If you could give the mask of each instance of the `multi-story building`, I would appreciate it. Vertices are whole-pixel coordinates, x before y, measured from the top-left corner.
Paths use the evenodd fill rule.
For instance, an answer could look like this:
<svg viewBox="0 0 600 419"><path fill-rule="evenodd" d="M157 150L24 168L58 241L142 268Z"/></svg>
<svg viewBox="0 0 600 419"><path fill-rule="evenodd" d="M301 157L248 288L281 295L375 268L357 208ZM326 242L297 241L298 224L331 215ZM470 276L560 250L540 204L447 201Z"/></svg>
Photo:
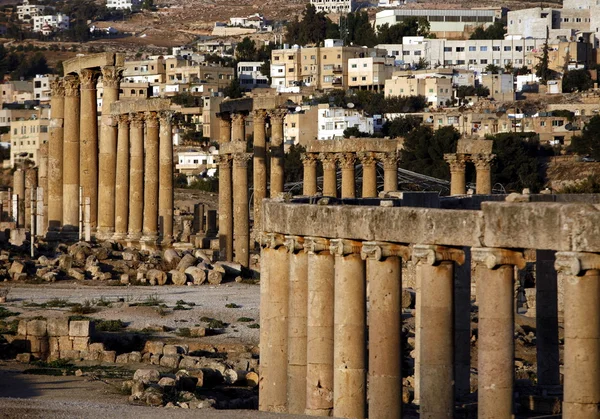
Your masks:
<svg viewBox="0 0 600 419"><path fill-rule="evenodd" d="M395 76L385 82L385 97L425 96L429 106L446 106L451 103L454 95L453 92L452 77L437 77L417 78L411 75L406 76Z"/></svg>
<svg viewBox="0 0 600 419"><path fill-rule="evenodd" d="M213 142L218 142L220 134L220 124L217 116L220 111L220 105L224 98L222 94L216 93L204 98L203 102L202 117L202 127L203 137L208 138Z"/></svg>
<svg viewBox="0 0 600 419"><path fill-rule="evenodd" d="M50 100L51 92L50 86L50 82L57 78L58 76L49 74L51 75L37 75L33 80L33 99L38 100L42 102L46 102Z"/></svg>
<svg viewBox="0 0 600 419"><path fill-rule="evenodd" d="M46 10L47 6L40 5L34 4L29 4L29 0L23 0L23 4L17 6L17 16L19 20L24 22L29 23L34 17L43 15L44 11Z"/></svg>
<svg viewBox="0 0 600 419"><path fill-rule="evenodd" d="M489 97L501 101L512 101L515 99L514 86L514 78L512 73L494 74L490 73L480 74L480 84L488 89L490 93Z"/></svg>
<svg viewBox="0 0 600 419"><path fill-rule="evenodd" d="M2 103L23 103L30 100L33 100L33 83L30 81L11 81L3 83L1 86L1 99Z"/></svg>
<svg viewBox="0 0 600 419"><path fill-rule="evenodd" d="M155 58L143 60L127 61L125 63L123 74L124 80L130 82L139 82L162 83L166 83L166 61L163 55Z"/></svg>
<svg viewBox="0 0 600 419"><path fill-rule="evenodd" d="M48 128L50 122L49 115L50 108L41 108L41 109L30 111L29 117L13 119L10 123L10 139L11 143L10 164L12 168L17 160L27 159L33 161L37 166L39 162L38 157L38 153L40 145L47 142L49 137ZM26 157L22 157L25 153Z"/></svg>
<svg viewBox="0 0 600 419"><path fill-rule="evenodd" d="M379 91L384 89L385 80L390 79L394 70L394 59L390 57L366 57L362 58L352 58L348 59L348 87L366 90L374 90Z"/></svg>
<svg viewBox="0 0 600 419"><path fill-rule="evenodd" d="M317 139L318 133L318 129L317 124L313 123L318 119L318 108L315 106L301 106L300 109L288 112L285 117L284 122L284 145L286 149L292 145L300 145L305 146L308 141Z"/></svg>
<svg viewBox="0 0 600 419"><path fill-rule="evenodd" d="M70 21L69 16L59 13L55 15L47 15L37 16L33 17L33 32L47 32L49 27L51 31L61 31L68 30Z"/></svg>
<svg viewBox="0 0 600 419"><path fill-rule="evenodd" d="M240 84L243 89L248 90L259 87L270 87L268 76L262 74L261 69L265 62L239 62L237 65L237 73Z"/></svg>
<svg viewBox="0 0 600 419"><path fill-rule="evenodd" d="M369 134L374 134L374 118L363 113L355 109L349 109L338 107L331 107L327 104L320 104L318 107L317 139L322 140L340 139L344 137L344 130L351 128L356 128L361 132Z"/></svg>
<svg viewBox="0 0 600 419"><path fill-rule="evenodd" d="M317 12L332 13L339 14L352 12L354 8L354 4L353 0L310 0L310 3L316 8Z"/></svg>
<svg viewBox="0 0 600 419"><path fill-rule="evenodd" d="M190 176L203 174L207 176L215 176L217 169L216 158L218 155L218 150L211 151L207 151L196 149L188 149L190 150L178 151L177 154L177 163L175 167L180 173Z"/></svg>
<svg viewBox="0 0 600 419"><path fill-rule="evenodd" d="M141 0L106 0L106 7L109 9L128 9L130 10L138 8L141 4Z"/></svg>

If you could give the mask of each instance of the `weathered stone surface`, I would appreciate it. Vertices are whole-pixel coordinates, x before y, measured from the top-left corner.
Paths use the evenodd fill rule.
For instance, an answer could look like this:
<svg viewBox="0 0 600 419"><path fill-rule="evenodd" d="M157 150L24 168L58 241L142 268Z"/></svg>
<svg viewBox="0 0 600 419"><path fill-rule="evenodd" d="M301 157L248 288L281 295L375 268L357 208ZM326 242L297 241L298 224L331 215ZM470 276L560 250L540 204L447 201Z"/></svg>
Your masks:
<svg viewBox="0 0 600 419"><path fill-rule="evenodd" d="M49 344L49 340L47 336L28 336L27 339L30 344L30 349L32 353L37 354L45 354L50 352Z"/></svg>
<svg viewBox="0 0 600 419"><path fill-rule="evenodd" d="M100 359L102 362L113 363L115 362L116 356L116 352L114 351L103 351L101 354Z"/></svg>
<svg viewBox="0 0 600 419"><path fill-rule="evenodd" d="M20 353L22 354L17 354L16 358L15 358L17 362L24 363L30 363L31 361L31 353Z"/></svg>
<svg viewBox="0 0 600 419"><path fill-rule="evenodd" d="M27 335L30 336L42 337L47 335L47 320L31 320L27 322Z"/></svg>
<svg viewBox="0 0 600 419"><path fill-rule="evenodd" d="M81 355L79 351L73 350L61 350L60 353L60 358L63 359L75 360L79 360L81 359Z"/></svg>
<svg viewBox="0 0 600 419"><path fill-rule="evenodd" d="M150 269L146 274L146 278L148 282L152 285L164 285L167 281L167 275L165 272L155 269Z"/></svg>
<svg viewBox="0 0 600 419"><path fill-rule="evenodd" d="M163 354L166 355L171 355L184 354L185 352L184 348L183 346L175 345L165 345L163 349Z"/></svg>
<svg viewBox="0 0 600 419"><path fill-rule="evenodd" d="M179 365L179 369L180 368L187 370L193 370L197 368L199 359L198 357L184 356L181 360Z"/></svg>
<svg viewBox="0 0 600 419"><path fill-rule="evenodd" d="M139 398L143 394L145 387L143 382L134 380L131 386L131 395L136 397Z"/></svg>
<svg viewBox="0 0 600 419"><path fill-rule="evenodd" d="M176 268L179 263L181 259L179 255L175 249L169 248L170 249L166 249L163 255L163 258L166 264L173 269Z"/></svg>
<svg viewBox="0 0 600 419"><path fill-rule="evenodd" d="M129 354L125 353L126 354L121 354L116 356L115 362L119 364L127 364L129 361Z"/></svg>
<svg viewBox="0 0 600 419"><path fill-rule="evenodd" d="M150 358L150 364L155 365L160 365L160 360L162 356L161 354L152 354Z"/></svg>
<svg viewBox="0 0 600 419"><path fill-rule="evenodd" d="M72 256L66 254L59 256L59 269L60 269L67 272L71 269L73 264L73 260Z"/></svg>
<svg viewBox="0 0 600 419"><path fill-rule="evenodd" d="M165 367L172 368L178 368L180 357L179 355L163 355L160 360L160 365Z"/></svg>
<svg viewBox="0 0 600 419"><path fill-rule="evenodd" d="M189 267L185 270L185 274L188 276L188 280L194 284L195 285L200 285L206 282L207 276L206 271L198 267L192 266L190 267Z"/></svg>
<svg viewBox="0 0 600 419"><path fill-rule="evenodd" d="M217 285L221 283L223 279L224 274L221 272L214 270L208 272L208 282L213 285Z"/></svg>
<svg viewBox="0 0 600 419"><path fill-rule="evenodd" d="M14 261L11 265L10 269L9 270L9 274L13 275L14 274L19 274L24 272L25 270L25 265L19 261Z"/></svg>
<svg viewBox="0 0 600 419"><path fill-rule="evenodd" d="M161 341L152 341L148 340L150 341L146 341L143 351L145 353L157 354L162 355L165 344Z"/></svg>
<svg viewBox="0 0 600 419"><path fill-rule="evenodd" d="M197 261L196 257L190 254L185 254L178 264L177 266L177 270L181 272L185 272L186 269L191 266L195 265Z"/></svg>
<svg viewBox="0 0 600 419"><path fill-rule="evenodd" d="M87 349L91 352L101 352L105 351L105 348L103 343L90 343L89 345L89 349Z"/></svg>
<svg viewBox="0 0 600 419"><path fill-rule="evenodd" d="M416 299L416 293L414 290L410 289L403 289L402 292L402 308L406 309L413 308L414 308L415 303Z"/></svg>
<svg viewBox="0 0 600 419"><path fill-rule="evenodd" d="M60 351L69 350L73 350L73 339L68 336L59 336L58 339Z"/></svg>
<svg viewBox="0 0 600 419"><path fill-rule="evenodd" d="M88 351L89 349L89 337L74 337L73 340L73 348L74 350L83 351Z"/></svg>
<svg viewBox="0 0 600 419"><path fill-rule="evenodd" d="M163 377L158 381L158 385L162 387L175 387L176 383L176 381L174 378L168 377Z"/></svg>
<svg viewBox="0 0 600 419"><path fill-rule="evenodd" d="M190 328L190 333L191 337L204 337L206 334L206 329L203 327L192 327L194 328Z"/></svg>
<svg viewBox="0 0 600 419"><path fill-rule="evenodd" d="M137 351L132 351L134 352L129 353L129 358L128 356L129 363L138 363L142 362L142 357L141 353Z"/></svg>
<svg viewBox="0 0 600 419"><path fill-rule="evenodd" d="M73 278L73 279L81 281L85 279L85 275L83 271L77 268L72 268L68 270L67 275Z"/></svg>
<svg viewBox="0 0 600 419"><path fill-rule="evenodd" d="M69 336L74 337L89 337L93 335L94 331L94 323L88 320L73 320L75 321L70 321L69 326Z"/></svg>
<svg viewBox="0 0 600 419"><path fill-rule="evenodd" d="M27 328L28 320L27 320L23 319L25 320L20 320L18 324L17 334L21 336L26 336L27 334Z"/></svg>
<svg viewBox="0 0 600 419"><path fill-rule="evenodd" d="M187 276L185 273L178 270L173 270L169 271L168 276L173 284L176 285L184 285L187 281Z"/></svg>
<svg viewBox="0 0 600 419"><path fill-rule="evenodd" d="M47 331L49 336L54 336L56 337L61 336L65 336L69 335L69 321L67 317L62 317L58 318L51 318L47 319Z"/></svg>

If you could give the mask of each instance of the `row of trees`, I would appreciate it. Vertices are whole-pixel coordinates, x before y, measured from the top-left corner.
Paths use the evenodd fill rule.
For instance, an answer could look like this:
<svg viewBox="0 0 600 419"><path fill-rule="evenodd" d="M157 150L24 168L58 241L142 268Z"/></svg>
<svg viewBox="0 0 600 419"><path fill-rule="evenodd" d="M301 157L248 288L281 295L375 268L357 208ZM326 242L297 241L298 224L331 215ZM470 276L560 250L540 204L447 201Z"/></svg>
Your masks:
<svg viewBox="0 0 600 419"><path fill-rule="evenodd" d="M427 105L427 99L423 96L385 97L383 92L366 91L362 90L349 93L340 89L336 89L316 98L318 103L328 103L334 106L345 107L352 103L355 108L362 110L370 115L380 115L386 113L410 113L422 111Z"/></svg>
<svg viewBox="0 0 600 419"><path fill-rule="evenodd" d="M43 74L52 73L53 71L49 66L45 57L42 52L36 52L32 55L28 55L22 52L10 52L0 43L0 80L4 79L7 75L13 80L18 80L22 78L27 79L33 78L37 74Z"/></svg>

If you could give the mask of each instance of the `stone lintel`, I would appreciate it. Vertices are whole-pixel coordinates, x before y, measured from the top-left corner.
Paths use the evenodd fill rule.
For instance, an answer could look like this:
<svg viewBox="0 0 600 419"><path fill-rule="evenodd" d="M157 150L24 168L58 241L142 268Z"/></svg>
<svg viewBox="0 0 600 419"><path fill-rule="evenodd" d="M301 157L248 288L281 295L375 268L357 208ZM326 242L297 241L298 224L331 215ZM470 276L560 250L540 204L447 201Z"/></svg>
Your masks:
<svg viewBox="0 0 600 419"><path fill-rule="evenodd" d="M328 141L314 140L308 141L306 145L306 153L340 153L353 152L351 153L366 152L389 153L399 150L398 143L395 139L365 138L348 138L350 139L336 140L326 140Z"/></svg>
<svg viewBox="0 0 600 419"><path fill-rule="evenodd" d="M526 266L526 261L522 252L510 249L492 248L472 248L471 251L473 261L477 263L483 263L489 269L494 269L502 265L512 265L516 266L520 269L524 269Z"/></svg>
<svg viewBox="0 0 600 419"><path fill-rule="evenodd" d="M245 98L234 99L230 99L223 101L220 105L220 113L236 113L241 112L250 113L253 109L253 99L247 97Z"/></svg>
<svg viewBox="0 0 600 419"><path fill-rule="evenodd" d="M171 103L170 99L154 98L143 99L120 101L111 104L111 115L117 115L130 113L149 112L169 111L171 107Z"/></svg>
<svg viewBox="0 0 600 419"><path fill-rule="evenodd" d="M412 250L410 246L406 245L383 242L374 241L370 242L362 242L361 257L364 260L371 259L379 261L385 258L396 256L400 257L406 261L411 259Z"/></svg>
<svg viewBox="0 0 600 419"><path fill-rule="evenodd" d="M247 149L247 143L244 141L231 141L226 143L220 144L219 149L219 154L230 154L245 153Z"/></svg>
<svg viewBox="0 0 600 419"><path fill-rule="evenodd" d="M118 53L105 52L95 54L80 56L64 61L63 64L64 74L79 74L81 70L95 68L100 69L105 66L112 66L123 67L125 60L124 54Z"/></svg>
<svg viewBox="0 0 600 419"><path fill-rule="evenodd" d="M600 270L600 255L595 253L577 252L556 252L555 267L556 271L568 275L576 276L581 275L588 270Z"/></svg>
<svg viewBox="0 0 600 419"><path fill-rule="evenodd" d="M435 245L420 245L418 244L413 246L412 256L413 262L417 263L419 262L430 265L437 265L442 262L447 261L455 262L459 265L463 265L465 261L465 255L463 250L455 248Z"/></svg>
<svg viewBox="0 0 600 419"><path fill-rule="evenodd" d="M462 139L461 139L459 139L457 143L457 154L492 154L493 141L489 140Z"/></svg>

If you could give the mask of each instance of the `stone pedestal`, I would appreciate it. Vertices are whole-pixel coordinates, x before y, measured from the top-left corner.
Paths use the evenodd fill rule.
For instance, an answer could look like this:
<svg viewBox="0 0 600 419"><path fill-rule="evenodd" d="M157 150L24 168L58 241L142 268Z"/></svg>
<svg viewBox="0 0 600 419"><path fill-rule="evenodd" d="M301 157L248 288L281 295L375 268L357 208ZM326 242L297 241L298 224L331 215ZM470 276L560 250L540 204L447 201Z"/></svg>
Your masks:
<svg viewBox="0 0 600 419"><path fill-rule="evenodd" d="M271 124L271 167L270 196L272 199L284 192L284 146L283 142L284 138L283 133L283 123L286 112L283 110L274 110L269 113Z"/></svg>
<svg viewBox="0 0 600 419"><path fill-rule="evenodd" d="M362 198L366 198L377 197L377 184L376 165L376 161L374 153L368 152L362 152L358 153L358 157L362 165L363 172L362 185Z"/></svg>
<svg viewBox="0 0 600 419"><path fill-rule="evenodd" d="M142 235L144 204L144 131L143 114L134 113L129 115L130 123L130 151L129 194L129 209L128 232L127 240L132 242L139 241Z"/></svg>
<svg viewBox="0 0 600 419"><path fill-rule="evenodd" d="M317 194L317 170L316 172L317 160L315 153L306 153L301 156L303 167L303 196L313 196Z"/></svg>
<svg viewBox="0 0 600 419"><path fill-rule="evenodd" d="M147 112L145 116L146 128L144 169L144 193L143 216L143 235L141 240L148 244L156 244L158 239L158 213L159 191L159 124L157 112Z"/></svg>
<svg viewBox="0 0 600 419"><path fill-rule="evenodd" d="M69 236L73 236L77 234L79 227L79 196L80 174L80 97L79 80L77 76L69 75L64 78L65 95L64 108L64 128L63 159L62 163L63 173L63 232Z"/></svg>
<svg viewBox="0 0 600 419"><path fill-rule="evenodd" d="M382 153L377 157L383 162L384 170L384 191L396 191L398 188L398 155L394 152L392 153Z"/></svg>
<svg viewBox="0 0 600 419"><path fill-rule="evenodd" d="M49 129L48 158L48 211L47 215L48 223L48 229L51 231L57 231L62 227L63 207L63 134L64 112L64 97L65 91L62 80L55 80L51 82L52 95L51 98L51 119Z"/></svg>
<svg viewBox="0 0 600 419"><path fill-rule="evenodd" d="M174 205L173 168L173 151L172 128L172 112L162 112L160 115L160 127L159 140L160 146L159 201L158 213L159 217L160 232L159 232L161 243L167 245L173 243L173 211Z"/></svg>
<svg viewBox="0 0 600 419"><path fill-rule="evenodd" d="M465 170L466 160L465 156L456 154L444 154L444 160L449 164L451 177L450 195L462 195L466 194L466 189Z"/></svg>
<svg viewBox="0 0 600 419"><path fill-rule="evenodd" d="M95 70L88 69L84 69L80 71L81 92L80 135L80 154L79 177L84 199L90 197L90 229L95 232L97 225L98 203L98 129L97 106L97 93L96 86L98 74Z"/></svg>
<svg viewBox="0 0 600 419"><path fill-rule="evenodd" d="M233 183L235 186L234 190L233 203L234 216L233 220L234 226L234 261L238 262L244 267L249 267L249 211L248 188L248 173L247 175L248 162L253 156L249 153L237 153L233 155Z"/></svg>
<svg viewBox="0 0 600 419"><path fill-rule="evenodd" d="M232 160L231 155L223 154L218 156L219 184L219 241L220 257L222 260L233 261L233 205L232 174Z"/></svg>
<svg viewBox="0 0 600 419"><path fill-rule="evenodd" d="M473 155L472 158L476 168L476 193L481 194L488 195L492 193L491 166L492 162L496 155L481 155Z"/></svg>
<svg viewBox="0 0 600 419"><path fill-rule="evenodd" d="M336 163L336 159L334 154L328 153L319 153L319 159L322 163L323 169L323 196L336 197L337 195Z"/></svg>
<svg viewBox="0 0 600 419"><path fill-rule="evenodd" d="M339 153L337 156L340 166L342 174L341 198L355 198L356 194L355 193L356 188L355 185L355 163L356 157L354 153Z"/></svg>
<svg viewBox="0 0 600 419"><path fill-rule="evenodd" d="M258 232L262 231L262 202L267 196L267 179L266 156L266 137L265 122L267 114L265 110L255 110L253 114L254 137L253 142L254 157L253 164L254 206L253 210L254 216L254 231Z"/></svg>
<svg viewBox="0 0 600 419"><path fill-rule="evenodd" d="M130 148L130 134L129 115L119 115L118 124L118 129L116 170L115 199L114 197L115 207L115 232L113 238L116 240L123 240L127 237L129 212L129 194L130 196L129 183L130 169L129 164L130 158L129 154Z"/></svg>

